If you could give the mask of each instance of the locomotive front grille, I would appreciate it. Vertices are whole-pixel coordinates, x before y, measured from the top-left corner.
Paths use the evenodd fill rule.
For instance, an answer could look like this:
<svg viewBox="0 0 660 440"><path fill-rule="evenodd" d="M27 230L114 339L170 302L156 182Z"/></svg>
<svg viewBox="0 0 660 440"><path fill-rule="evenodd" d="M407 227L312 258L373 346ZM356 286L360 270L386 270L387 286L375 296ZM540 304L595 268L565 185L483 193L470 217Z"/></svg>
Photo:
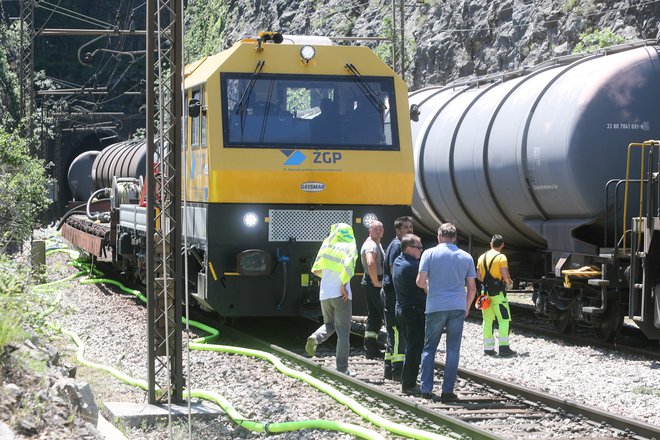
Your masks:
<svg viewBox="0 0 660 440"><path fill-rule="evenodd" d="M335 223L343 223L352 224L353 211L349 210L269 210L269 242L285 242L289 241L306 242L322 242L327 237L331 225Z"/></svg>

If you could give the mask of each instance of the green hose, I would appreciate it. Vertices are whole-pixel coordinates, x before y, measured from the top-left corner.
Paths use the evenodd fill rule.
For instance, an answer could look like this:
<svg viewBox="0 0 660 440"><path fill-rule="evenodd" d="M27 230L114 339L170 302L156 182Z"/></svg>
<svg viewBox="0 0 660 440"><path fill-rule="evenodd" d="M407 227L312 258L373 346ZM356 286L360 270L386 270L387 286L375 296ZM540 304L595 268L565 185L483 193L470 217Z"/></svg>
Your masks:
<svg viewBox="0 0 660 440"><path fill-rule="evenodd" d="M190 320L190 325L210 335L194 339L189 344L189 348L195 350L211 351L245 355L260 358L271 362L277 370L288 376L301 380L324 392L368 421L395 434L417 439L432 439L443 440L449 437L414 428L393 422L374 413L353 399L341 393L335 388L309 375L286 366L273 354L261 351L231 346L207 344L219 335L218 329ZM362 438L375 439L383 438L380 434L363 427L342 422L322 420L310 420L294 422L266 423L250 421L236 411L224 397L216 393L200 390L191 390L189 395L186 390L184 394L212 401L219 405L237 424L255 432L277 433L305 429L322 429L348 433ZM93 363L84 359L84 347L79 337L72 332L61 330L70 336L78 346L78 357L79 361L94 368L99 368L128 383L146 390L147 386L146 382L132 378L111 367ZM106 283L119 287L122 291L134 295L146 303L147 299L140 291L128 288L118 281L104 278L89 278L80 282L84 284ZM90 265L78 262L76 266L82 270L87 269L87 274L91 271L98 276L103 274L97 269L90 270ZM182 318L184 323L188 322L186 318Z"/></svg>
<svg viewBox="0 0 660 440"><path fill-rule="evenodd" d="M263 423L249 420L232 406L229 401L219 394L203 390L192 389L188 395L188 390L183 390L184 394L214 402L223 409L230 418L240 426L255 432L278 433L308 429L330 430L347 433L361 438L373 440L385 440L379 433L360 426L342 422L325 420L307 420L292 422ZM80 363L87 366L105 371L124 382L148 391L148 383L143 380L136 379L112 367L90 361L84 357L84 345L80 337L74 332L63 329L58 330L72 338L77 346L77 358Z"/></svg>

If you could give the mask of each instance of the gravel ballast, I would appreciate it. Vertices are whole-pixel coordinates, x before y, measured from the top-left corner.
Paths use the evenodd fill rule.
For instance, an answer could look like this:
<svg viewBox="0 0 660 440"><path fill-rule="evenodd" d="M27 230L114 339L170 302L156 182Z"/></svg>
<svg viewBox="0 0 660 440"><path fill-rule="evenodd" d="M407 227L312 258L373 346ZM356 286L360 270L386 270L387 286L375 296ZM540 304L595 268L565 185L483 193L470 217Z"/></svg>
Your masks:
<svg viewBox="0 0 660 440"><path fill-rule="evenodd" d="M660 390L657 379L660 368L660 362L629 354L568 344L559 340L548 340L514 329L511 333L511 346L518 354L511 358L484 357L480 324L468 321L465 325L460 366L512 382L540 390L557 397L582 403L655 425L660 425ZM252 421L275 422L314 419L336 420L365 426L386 436L386 432L368 423L324 394L303 383L277 372L270 363L250 357L209 352L190 351L190 386L217 392L225 396L237 410ZM79 334L86 344L86 356L89 360L110 365L136 378L146 379L146 309L132 296L98 285L82 285L74 280L63 289L62 307L55 317L62 326ZM91 384L98 406L104 401L147 402L146 391L123 384L104 373L81 366L78 375ZM207 438L264 438L265 434L251 432L238 426L223 414L213 420L195 420L191 431ZM353 439L349 434L306 430L267 436L276 439ZM129 439L157 439L168 431L162 426L154 430L123 427ZM173 427L176 438L187 438L189 427L185 425ZM48 257L62 262L67 258L63 253ZM70 341L63 341L72 356L75 348ZM444 358L443 343L439 356ZM189 355L184 351L184 365Z"/></svg>

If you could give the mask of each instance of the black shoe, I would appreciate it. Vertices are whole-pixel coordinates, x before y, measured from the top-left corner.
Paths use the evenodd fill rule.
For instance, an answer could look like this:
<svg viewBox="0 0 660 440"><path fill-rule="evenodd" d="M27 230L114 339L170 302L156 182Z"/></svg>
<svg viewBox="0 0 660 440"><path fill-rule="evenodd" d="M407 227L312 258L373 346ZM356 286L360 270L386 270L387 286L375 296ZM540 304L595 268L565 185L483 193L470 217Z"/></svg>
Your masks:
<svg viewBox="0 0 660 440"><path fill-rule="evenodd" d="M365 353L365 358L369 360L380 359L384 359L384 353L380 351L367 351L366 355Z"/></svg>
<svg viewBox="0 0 660 440"><path fill-rule="evenodd" d="M498 355L494 349L491 350L484 350L484 354L485 356L489 356L494 357Z"/></svg>
<svg viewBox="0 0 660 440"><path fill-rule="evenodd" d="M421 395L423 399L431 400L435 400L435 395L431 392L429 393L422 393L422 395Z"/></svg>
<svg viewBox="0 0 660 440"><path fill-rule="evenodd" d="M387 380L391 380L392 378L392 366L390 361L385 361L384 372L384 378Z"/></svg>
<svg viewBox="0 0 660 440"><path fill-rule="evenodd" d="M395 381L400 382L401 380L402 370L402 366L403 368L402 362L397 362L393 364L392 369L392 375L391 379Z"/></svg>
<svg viewBox="0 0 660 440"><path fill-rule="evenodd" d="M504 357L508 357L517 355L516 354L515 350L514 352L508 345L506 346L500 346L499 349L499 356Z"/></svg>
<svg viewBox="0 0 660 440"><path fill-rule="evenodd" d="M418 396L422 394L420 389L419 386L413 386L415 387L407 388L402 388L402 392L407 395L409 395Z"/></svg>
<svg viewBox="0 0 660 440"><path fill-rule="evenodd" d="M440 397L440 401L443 403L453 402L458 400L458 396L454 393L453 392L449 393L442 392Z"/></svg>

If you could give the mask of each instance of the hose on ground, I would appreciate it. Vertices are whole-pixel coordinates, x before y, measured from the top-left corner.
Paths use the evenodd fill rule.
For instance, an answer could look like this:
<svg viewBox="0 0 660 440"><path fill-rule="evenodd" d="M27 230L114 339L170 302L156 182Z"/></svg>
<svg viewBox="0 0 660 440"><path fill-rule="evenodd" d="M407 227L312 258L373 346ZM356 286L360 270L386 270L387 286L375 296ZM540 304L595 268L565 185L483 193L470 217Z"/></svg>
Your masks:
<svg viewBox="0 0 660 440"><path fill-rule="evenodd" d="M369 422L394 434L416 439L445 440L449 437L393 422L374 413L352 398L340 392L335 388L305 373L286 366L274 355L267 352L240 347L208 344L220 334L217 329L190 319L190 325L209 334L208 336L197 338L189 342L190 349L244 355L262 359L271 363L279 371L288 376L305 382L325 393ZM360 426L337 421L321 420L309 420L293 422L279 422L265 423L248 420L241 414L220 394L208 391L194 389L189 392L191 396L211 401L219 405L236 423L245 428L256 432L277 433L305 429L319 429L343 432L363 438L372 439L383 439L379 433ZM81 363L107 372L125 382L143 389L149 389L145 381L133 378L112 367L94 363L84 358L84 346L77 334L61 328L61 331L71 337L78 347L78 358ZM102 283L114 285L126 293L132 294L146 303L147 299L139 290L127 288L120 281L104 278L89 278L81 281L82 284L91 284ZM77 261L76 267L98 277L103 275L98 269ZM187 324L186 317L181 319ZM187 395L187 390L183 392Z"/></svg>

